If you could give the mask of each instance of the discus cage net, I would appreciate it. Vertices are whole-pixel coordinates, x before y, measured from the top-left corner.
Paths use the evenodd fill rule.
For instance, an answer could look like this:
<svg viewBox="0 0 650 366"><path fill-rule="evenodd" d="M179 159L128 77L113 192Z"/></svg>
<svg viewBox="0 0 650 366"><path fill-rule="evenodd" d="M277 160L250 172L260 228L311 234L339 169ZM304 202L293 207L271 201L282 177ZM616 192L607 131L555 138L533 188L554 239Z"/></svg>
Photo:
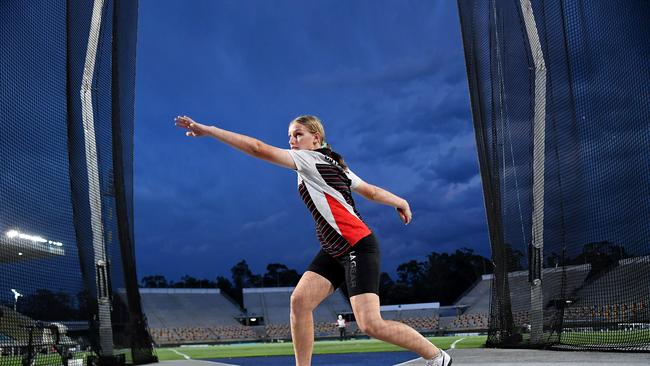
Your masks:
<svg viewBox="0 0 650 366"><path fill-rule="evenodd" d="M133 135L136 33L138 2L133 0L99 0L37 1L3 0L0 4L0 88L2 129L0 137L0 365L42 365L146 363L155 360L140 302L135 269L133 223Z"/></svg>
<svg viewBox="0 0 650 366"><path fill-rule="evenodd" d="M546 347L572 349L650 351L650 0L604 1L458 0L472 111L488 222L494 272L491 290L488 345L506 347Z"/></svg>

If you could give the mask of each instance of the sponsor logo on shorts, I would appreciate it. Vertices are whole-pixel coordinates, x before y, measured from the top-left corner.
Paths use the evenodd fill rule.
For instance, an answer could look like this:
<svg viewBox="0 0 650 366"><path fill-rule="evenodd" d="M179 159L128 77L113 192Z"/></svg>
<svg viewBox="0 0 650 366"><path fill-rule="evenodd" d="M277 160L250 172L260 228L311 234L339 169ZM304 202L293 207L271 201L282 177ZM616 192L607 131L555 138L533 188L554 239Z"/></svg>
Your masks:
<svg viewBox="0 0 650 366"><path fill-rule="evenodd" d="M349 254L349 261L350 267L349 271L350 281L350 287L354 288L357 287L357 267L356 256L357 258L355 251L351 251Z"/></svg>

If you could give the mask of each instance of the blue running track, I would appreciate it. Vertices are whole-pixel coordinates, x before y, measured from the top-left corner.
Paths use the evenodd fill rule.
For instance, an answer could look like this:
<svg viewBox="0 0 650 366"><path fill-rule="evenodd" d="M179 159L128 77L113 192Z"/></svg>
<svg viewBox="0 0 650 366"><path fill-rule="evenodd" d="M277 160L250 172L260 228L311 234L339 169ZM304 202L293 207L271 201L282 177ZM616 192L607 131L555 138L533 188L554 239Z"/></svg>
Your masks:
<svg viewBox="0 0 650 366"><path fill-rule="evenodd" d="M371 353L326 354L312 356L312 366L357 366L361 365L370 366L390 366L411 360L420 357L416 354L411 352L375 352ZM241 366L256 366L260 365L267 366L295 366L294 356L262 356L260 357L226 358L212 359L207 360L212 361Z"/></svg>

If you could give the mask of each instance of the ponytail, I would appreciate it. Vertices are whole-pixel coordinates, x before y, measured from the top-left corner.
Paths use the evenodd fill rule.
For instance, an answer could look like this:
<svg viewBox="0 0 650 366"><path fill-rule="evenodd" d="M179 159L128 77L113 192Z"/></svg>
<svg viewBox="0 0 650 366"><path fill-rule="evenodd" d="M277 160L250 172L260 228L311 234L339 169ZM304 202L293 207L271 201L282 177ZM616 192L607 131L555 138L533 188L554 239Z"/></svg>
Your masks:
<svg viewBox="0 0 650 366"><path fill-rule="evenodd" d="M345 162L342 156L336 152L332 150L332 146L330 144L324 143L323 142L323 147L319 148L321 149L316 149L315 151L319 152L329 157L335 161L344 171L348 171L348 167Z"/></svg>

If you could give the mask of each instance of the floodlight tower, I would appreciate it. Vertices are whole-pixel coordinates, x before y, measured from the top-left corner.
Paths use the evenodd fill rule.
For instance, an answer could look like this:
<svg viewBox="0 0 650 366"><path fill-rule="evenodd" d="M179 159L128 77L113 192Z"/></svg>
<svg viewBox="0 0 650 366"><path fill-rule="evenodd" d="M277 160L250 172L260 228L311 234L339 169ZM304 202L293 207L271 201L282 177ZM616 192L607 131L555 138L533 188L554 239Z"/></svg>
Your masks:
<svg viewBox="0 0 650 366"><path fill-rule="evenodd" d="M14 311L17 311L17 304L18 298L23 296L23 295L19 293L16 289L11 289L14 295Z"/></svg>

